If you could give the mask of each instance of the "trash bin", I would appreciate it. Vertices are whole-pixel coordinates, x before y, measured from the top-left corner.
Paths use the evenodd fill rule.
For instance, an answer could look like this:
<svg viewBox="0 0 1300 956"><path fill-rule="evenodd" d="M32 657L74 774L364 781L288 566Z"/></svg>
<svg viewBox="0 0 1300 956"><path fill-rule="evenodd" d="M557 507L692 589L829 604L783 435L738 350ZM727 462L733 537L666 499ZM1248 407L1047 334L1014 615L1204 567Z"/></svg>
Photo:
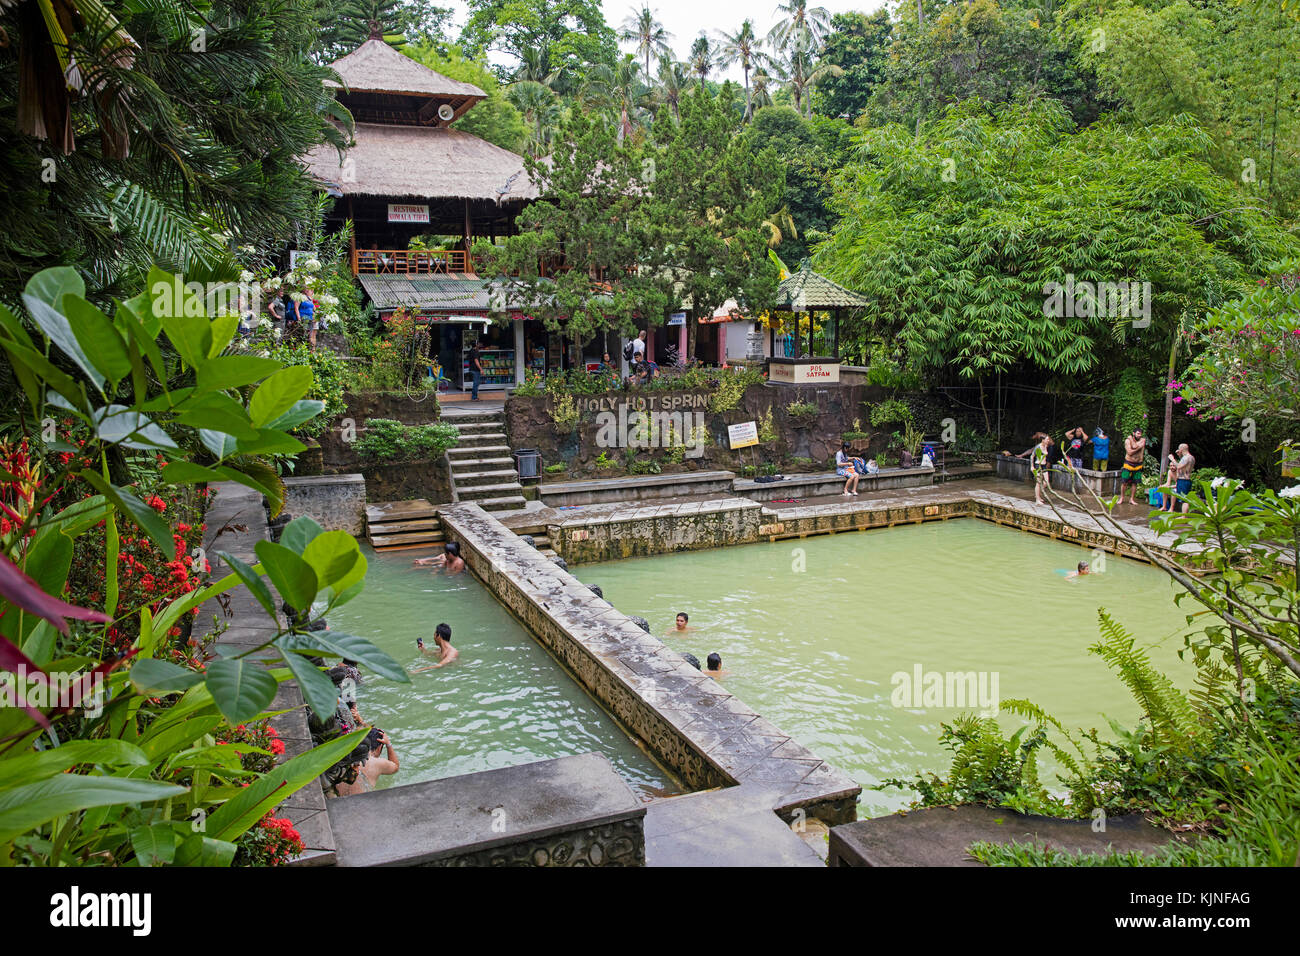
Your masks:
<svg viewBox="0 0 1300 956"><path fill-rule="evenodd" d="M513 456L518 474L521 479L539 477L540 463L540 453L535 449L522 448L514 451Z"/></svg>

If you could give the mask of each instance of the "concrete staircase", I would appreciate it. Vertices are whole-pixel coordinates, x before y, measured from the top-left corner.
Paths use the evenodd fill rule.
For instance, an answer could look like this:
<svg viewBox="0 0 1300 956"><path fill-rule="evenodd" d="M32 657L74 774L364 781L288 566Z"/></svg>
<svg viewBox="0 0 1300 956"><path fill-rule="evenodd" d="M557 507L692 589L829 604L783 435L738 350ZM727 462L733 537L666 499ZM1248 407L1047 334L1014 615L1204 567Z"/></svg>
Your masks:
<svg viewBox="0 0 1300 956"><path fill-rule="evenodd" d="M513 512L525 509L526 504L521 483L506 438L503 412L467 412L462 414L444 415L442 421L456 427L459 433L459 444L446 452L451 479L453 501L474 503L491 512Z"/></svg>

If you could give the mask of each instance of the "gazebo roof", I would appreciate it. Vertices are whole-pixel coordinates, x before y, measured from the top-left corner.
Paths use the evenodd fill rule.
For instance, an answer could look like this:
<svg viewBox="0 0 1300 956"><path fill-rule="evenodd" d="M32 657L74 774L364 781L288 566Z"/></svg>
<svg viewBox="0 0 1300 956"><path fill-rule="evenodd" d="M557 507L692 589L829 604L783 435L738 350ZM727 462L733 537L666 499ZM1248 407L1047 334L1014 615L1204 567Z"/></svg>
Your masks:
<svg viewBox="0 0 1300 956"><path fill-rule="evenodd" d="M810 263L805 261L797 271L780 282L776 295L774 307L779 310L799 312L820 309L865 307L870 304L868 299L811 270Z"/></svg>
<svg viewBox="0 0 1300 956"><path fill-rule="evenodd" d="M357 49L329 64L340 77L349 92L370 92L453 98L470 98L476 101L486 97L486 93L475 85L451 79L424 66L394 49L381 38L372 36ZM326 85L339 86L331 81Z"/></svg>

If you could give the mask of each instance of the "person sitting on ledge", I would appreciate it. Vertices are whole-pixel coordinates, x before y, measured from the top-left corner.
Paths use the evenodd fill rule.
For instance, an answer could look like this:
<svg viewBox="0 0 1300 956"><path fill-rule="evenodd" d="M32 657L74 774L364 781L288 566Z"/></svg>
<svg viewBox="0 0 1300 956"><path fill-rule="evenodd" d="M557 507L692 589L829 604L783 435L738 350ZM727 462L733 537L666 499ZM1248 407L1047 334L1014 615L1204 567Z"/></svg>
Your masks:
<svg viewBox="0 0 1300 956"><path fill-rule="evenodd" d="M439 657L439 663L412 671L413 674L443 667L458 659L460 653L450 644L451 630L448 624L439 622L435 630L435 647ZM422 638L417 638L417 647L421 653L427 656L433 656L434 650L425 646Z"/></svg>
<svg viewBox="0 0 1300 956"><path fill-rule="evenodd" d="M344 796L368 792L374 789L380 776L395 774L400 768L400 762L393 745L387 734L377 728L372 728L361 747L369 747L369 753L359 768L355 779L352 783L342 782L336 784L334 788L339 796ZM379 756L380 751L386 748L386 757Z"/></svg>
<svg viewBox="0 0 1300 956"><path fill-rule="evenodd" d="M465 569L465 563L460 554L460 547L458 543L453 541L446 544L443 555L416 559L413 565L417 567L429 566L437 568L444 568L450 576L459 573Z"/></svg>
<svg viewBox="0 0 1300 956"><path fill-rule="evenodd" d="M859 466L861 459L852 458L848 453L850 449L850 442L844 441L836 455L836 475L845 478L843 496L856 496L860 474L866 471L865 465Z"/></svg>
<svg viewBox="0 0 1300 956"><path fill-rule="evenodd" d="M716 651L708 655L703 673L715 679L719 679L729 673L729 672L722 669L722 661L720 655Z"/></svg>

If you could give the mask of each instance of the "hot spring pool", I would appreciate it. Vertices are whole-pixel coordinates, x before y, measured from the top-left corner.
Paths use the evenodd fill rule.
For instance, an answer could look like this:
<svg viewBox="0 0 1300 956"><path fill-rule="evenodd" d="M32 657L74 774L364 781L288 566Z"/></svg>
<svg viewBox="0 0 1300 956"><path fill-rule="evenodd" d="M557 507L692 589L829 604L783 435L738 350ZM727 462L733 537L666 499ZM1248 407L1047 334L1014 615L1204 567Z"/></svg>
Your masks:
<svg viewBox="0 0 1300 956"><path fill-rule="evenodd" d="M617 723L576 683L468 571L450 578L412 565L416 551L377 553L363 545L369 565L364 592L329 617L330 627L368 638L411 670L437 661L420 655L414 640L421 635L431 645L436 624L446 621L452 628L452 643L460 652L459 660L445 668L411 676L412 683L404 686L370 675L358 690L358 708L363 718L390 733L402 764L398 774L381 778L380 787L404 784L594 751L605 755L641 799L681 792L679 785L635 744Z"/></svg>
<svg viewBox="0 0 1300 956"><path fill-rule="evenodd" d="M1131 727L1141 712L1121 682L1087 646L1099 640L1098 607L1107 608L1179 687L1190 688L1195 671L1176 656L1187 626L1170 581L1160 570L1108 554L1104 573L1068 581L1063 574L1090 555L1085 549L984 522L968 519L581 566L575 572L586 583L598 584L615 608L648 618L656 635L666 635L678 611L688 611L693 632L663 637L670 646L704 660L714 650L723 658L725 686L760 714L864 786L859 814L866 817L905 807L914 796L910 791L864 789L892 777L911 778L916 771L946 773L951 757L937 742L941 724L976 708L894 706L895 674L974 671L998 676L997 699L1028 698L1071 728L1099 728L1109 737L1108 716ZM1040 750L1040 776L1056 790L1053 762ZM997 717L1006 730L1021 726L1021 719L1003 712Z"/></svg>

